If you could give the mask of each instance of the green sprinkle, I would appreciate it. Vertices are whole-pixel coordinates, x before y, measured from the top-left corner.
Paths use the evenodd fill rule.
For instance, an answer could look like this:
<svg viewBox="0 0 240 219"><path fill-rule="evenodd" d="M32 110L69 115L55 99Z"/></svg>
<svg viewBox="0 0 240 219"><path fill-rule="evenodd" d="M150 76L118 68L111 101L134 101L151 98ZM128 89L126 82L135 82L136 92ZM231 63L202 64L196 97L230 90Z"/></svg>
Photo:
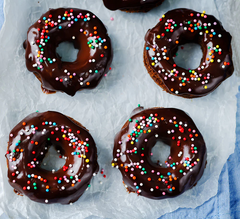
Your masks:
<svg viewBox="0 0 240 219"><path fill-rule="evenodd" d="M140 107L140 104L138 104L138 107Z"/></svg>
<svg viewBox="0 0 240 219"><path fill-rule="evenodd" d="M180 173L183 173L183 170L179 170Z"/></svg>
<svg viewBox="0 0 240 219"><path fill-rule="evenodd" d="M132 122L132 119L129 119L129 122Z"/></svg>

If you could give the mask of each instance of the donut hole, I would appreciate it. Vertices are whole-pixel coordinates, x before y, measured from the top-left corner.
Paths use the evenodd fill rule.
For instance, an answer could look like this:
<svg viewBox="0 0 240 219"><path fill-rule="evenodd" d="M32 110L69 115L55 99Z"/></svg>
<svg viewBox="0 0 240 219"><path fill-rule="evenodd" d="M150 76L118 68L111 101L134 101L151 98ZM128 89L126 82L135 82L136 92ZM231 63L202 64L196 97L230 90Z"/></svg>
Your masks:
<svg viewBox="0 0 240 219"><path fill-rule="evenodd" d="M176 65L180 67L188 70L193 69L197 69L200 64L201 60L203 56L203 53L200 45L196 43L189 43L178 46L176 53L174 50L173 58Z"/></svg>
<svg viewBox="0 0 240 219"><path fill-rule="evenodd" d="M170 154L170 146L162 141L160 140L158 140L152 148L150 156L151 160L152 163L162 167L165 168L167 168L165 161L167 161Z"/></svg>
<svg viewBox="0 0 240 219"><path fill-rule="evenodd" d="M65 165L66 161L65 159L58 157L61 155L59 150L57 151L54 146L50 146L50 147L43 160L40 166L41 168L49 171L53 171L53 170L57 171L63 167Z"/></svg>
<svg viewBox="0 0 240 219"><path fill-rule="evenodd" d="M78 49L74 46L73 42L67 41L63 41L65 42L61 42L56 49L56 52L59 57L60 58L62 62L75 62L77 60L78 52L79 54L79 49Z"/></svg>

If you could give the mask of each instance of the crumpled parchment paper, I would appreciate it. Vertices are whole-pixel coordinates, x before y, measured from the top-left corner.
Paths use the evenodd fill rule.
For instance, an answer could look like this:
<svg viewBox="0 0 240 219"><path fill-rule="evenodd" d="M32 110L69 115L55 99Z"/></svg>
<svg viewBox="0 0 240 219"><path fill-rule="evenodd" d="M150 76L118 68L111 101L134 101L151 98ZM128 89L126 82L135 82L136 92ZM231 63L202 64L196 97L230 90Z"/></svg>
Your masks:
<svg viewBox="0 0 240 219"><path fill-rule="evenodd" d="M186 0L182 1L170 0L165 0L163 4L146 14L138 13L126 13L119 11L113 12L106 9L101 0L23 0L19 1L5 0L5 23L0 34L0 155L0 212L2 211L10 218L129 218L157 218L180 207L189 207L194 208L202 204L217 193L218 181L221 170L229 155L234 152L235 142L236 110L236 95L239 82L237 75L239 71L240 43L240 34L237 23L240 19L240 10L239 2L234 0L204 0L198 1ZM26 197L17 196L7 181L7 167L4 155L7 149L8 135L11 129L26 116L37 110L41 111L54 110L70 116L81 123L89 129L97 144L100 167L105 169L106 179L100 174L93 178L91 188L73 205L63 206L59 204L47 205L39 204L31 201ZM207 164L203 177L194 188L175 198L157 201L127 193L122 183L121 173L111 167L113 141L115 135L129 117L131 112L139 103L147 108L156 106L167 107L175 107L186 111L193 119L204 137L208 151ZM191 8L201 12L205 10L207 14L212 14L221 20L224 26L233 36L233 56L235 67L235 73L216 90L206 97L191 100L178 97L168 94L155 84L148 74L144 66L142 58L145 32L157 23L159 18L167 11L179 7ZM106 25L113 44L114 54L112 69L95 90L80 91L73 97L60 93L48 95L42 93L39 82L32 73L28 72L25 66L24 51L22 44L27 35L28 27L50 8L58 7L76 7L90 10L98 16Z"/></svg>

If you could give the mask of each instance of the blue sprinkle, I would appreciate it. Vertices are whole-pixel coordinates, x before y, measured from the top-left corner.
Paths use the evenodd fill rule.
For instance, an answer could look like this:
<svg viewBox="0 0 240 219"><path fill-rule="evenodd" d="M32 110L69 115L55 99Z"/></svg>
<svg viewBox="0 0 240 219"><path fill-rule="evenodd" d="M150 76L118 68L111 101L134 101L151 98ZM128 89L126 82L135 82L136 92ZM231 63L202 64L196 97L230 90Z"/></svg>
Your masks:
<svg viewBox="0 0 240 219"><path fill-rule="evenodd" d="M84 18L85 23L87 20L87 18Z"/></svg>
<svg viewBox="0 0 240 219"><path fill-rule="evenodd" d="M17 143L14 145L18 146L20 144Z"/></svg>
<svg viewBox="0 0 240 219"><path fill-rule="evenodd" d="M196 27L193 29L197 30L199 28Z"/></svg>
<svg viewBox="0 0 240 219"><path fill-rule="evenodd" d="M169 191L172 191L172 188L170 188Z"/></svg>
<svg viewBox="0 0 240 219"><path fill-rule="evenodd" d="M169 171L167 174L168 176L172 174L170 173Z"/></svg>
<svg viewBox="0 0 240 219"><path fill-rule="evenodd" d="M103 39L100 38L97 40L101 41Z"/></svg>
<svg viewBox="0 0 240 219"><path fill-rule="evenodd" d="M153 56L151 59L154 60L155 60Z"/></svg>
<svg viewBox="0 0 240 219"><path fill-rule="evenodd" d="M171 167L173 167L172 163L170 166Z"/></svg>
<svg viewBox="0 0 240 219"><path fill-rule="evenodd" d="M146 46L146 50L149 50L151 48L147 47Z"/></svg>
<svg viewBox="0 0 240 219"><path fill-rule="evenodd" d="M46 17L43 17L43 20L46 20Z"/></svg>
<svg viewBox="0 0 240 219"><path fill-rule="evenodd" d="M63 17L62 16L62 20L65 20L67 18Z"/></svg>
<svg viewBox="0 0 240 219"><path fill-rule="evenodd" d="M62 29L62 26L59 26L59 29Z"/></svg>
<svg viewBox="0 0 240 219"><path fill-rule="evenodd" d="M59 185L61 182L61 180L58 180Z"/></svg>
<svg viewBox="0 0 240 219"><path fill-rule="evenodd" d="M48 123L46 120L45 124L47 125Z"/></svg>
<svg viewBox="0 0 240 219"><path fill-rule="evenodd" d="M48 63L52 64L54 62L51 61Z"/></svg>
<svg viewBox="0 0 240 219"><path fill-rule="evenodd" d="M53 121L53 125L56 126L56 123L54 122Z"/></svg>
<svg viewBox="0 0 240 219"><path fill-rule="evenodd" d="M34 125L31 125L31 128L34 128Z"/></svg>
<svg viewBox="0 0 240 219"><path fill-rule="evenodd" d="M47 39L50 39L49 35Z"/></svg>
<svg viewBox="0 0 240 219"><path fill-rule="evenodd" d="M139 189L139 186L136 186L136 189Z"/></svg>
<svg viewBox="0 0 240 219"><path fill-rule="evenodd" d="M150 124L150 128L152 125L153 124Z"/></svg>
<svg viewBox="0 0 240 219"><path fill-rule="evenodd" d="M32 175L28 174L28 178L31 178L31 176Z"/></svg>
<svg viewBox="0 0 240 219"><path fill-rule="evenodd" d="M76 22L79 20L76 18L73 20Z"/></svg>
<svg viewBox="0 0 240 219"><path fill-rule="evenodd" d="M49 192L49 189L46 189L46 192Z"/></svg>
<svg viewBox="0 0 240 219"><path fill-rule="evenodd" d="M213 35L216 35L216 32L213 32Z"/></svg>
<svg viewBox="0 0 240 219"><path fill-rule="evenodd" d="M138 142L138 139L136 139L135 142Z"/></svg>
<svg viewBox="0 0 240 219"><path fill-rule="evenodd" d="M101 43L104 43L103 39L102 41L101 39Z"/></svg>

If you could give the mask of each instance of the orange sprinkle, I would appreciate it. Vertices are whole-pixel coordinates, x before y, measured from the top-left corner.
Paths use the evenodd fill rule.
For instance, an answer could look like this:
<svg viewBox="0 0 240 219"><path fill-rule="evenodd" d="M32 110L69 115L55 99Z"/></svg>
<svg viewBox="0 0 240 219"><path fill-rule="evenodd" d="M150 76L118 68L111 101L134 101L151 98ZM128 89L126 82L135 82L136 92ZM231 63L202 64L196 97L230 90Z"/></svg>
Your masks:
<svg viewBox="0 0 240 219"><path fill-rule="evenodd" d="M178 122L174 121L174 125L175 124Z"/></svg>
<svg viewBox="0 0 240 219"><path fill-rule="evenodd" d="M97 30L97 26L93 26L95 27L92 29Z"/></svg>
<svg viewBox="0 0 240 219"><path fill-rule="evenodd" d="M191 29L191 32L194 32L194 29Z"/></svg>
<svg viewBox="0 0 240 219"><path fill-rule="evenodd" d="M119 165L122 167L123 167L123 164Z"/></svg>
<svg viewBox="0 0 240 219"><path fill-rule="evenodd" d="M214 55L210 58L214 59L216 57Z"/></svg>
<svg viewBox="0 0 240 219"><path fill-rule="evenodd" d="M74 184L71 184L72 187L74 187Z"/></svg>
<svg viewBox="0 0 240 219"><path fill-rule="evenodd" d="M186 86L186 84L184 83L181 84L184 86Z"/></svg>
<svg viewBox="0 0 240 219"><path fill-rule="evenodd" d="M86 85L90 85L90 82L87 82Z"/></svg>
<svg viewBox="0 0 240 219"><path fill-rule="evenodd" d="M151 181L151 178L149 176L148 181Z"/></svg>
<svg viewBox="0 0 240 219"><path fill-rule="evenodd" d="M23 152L23 149L21 149L20 152Z"/></svg>
<svg viewBox="0 0 240 219"><path fill-rule="evenodd" d="M35 175L34 174L34 178L37 178L39 176Z"/></svg>
<svg viewBox="0 0 240 219"><path fill-rule="evenodd" d="M164 117L161 117L161 120L164 120Z"/></svg>
<svg viewBox="0 0 240 219"><path fill-rule="evenodd" d="M156 51L155 47L154 49L153 47L153 51Z"/></svg>
<svg viewBox="0 0 240 219"><path fill-rule="evenodd" d="M35 145L38 145L38 142L35 142Z"/></svg>
<svg viewBox="0 0 240 219"><path fill-rule="evenodd" d="M161 178L158 178L158 181L161 181Z"/></svg>
<svg viewBox="0 0 240 219"><path fill-rule="evenodd" d="M127 166L123 167L126 169L129 167Z"/></svg>
<svg viewBox="0 0 240 219"><path fill-rule="evenodd" d="M104 49L107 49L109 47L105 46L104 45Z"/></svg>
<svg viewBox="0 0 240 219"><path fill-rule="evenodd" d="M23 122L22 125L25 126L26 124L26 122Z"/></svg>
<svg viewBox="0 0 240 219"><path fill-rule="evenodd" d="M169 60L169 57L167 57L166 60Z"/></svg>
<svg viewBox="0 0 240 219"><path fill-rule="evenodd" d="M49 186L47 184L46 189L49 189Z"/></svg>
<svg viewBox="0 0 240 219"><path fill-rule="evenodd" d="M210 35L211 39L213 36L211 33Z"/></svg>
<svg viewBox="0 0 240 219"><path fill-rule="evenodd" d="M179 41L177 41L174 43L179 44Z"/></svg>
<svg viewBox="0 0 240 219"><path fill-rule="evenodd" d="M174 177L174 180L177 180L177 177Z"/></svg>
<svg viewBox="0 0 240 219"><path fill-rule="evenodd" d="M145 133L146 133L146 130L142 131Z"/></svg>
<svg viewBox="0 0 240 219"><path fill-rule="evenodd" d="M87 32L86 31L83 32L86 36Z"/></svg>
<svg viewBox="0 0 240 219"><path fill-rule="evenodd" d="M16 158L14 158L11 160L16 161Z"/></svg>
<svg viewBox="0 0 240 219"><path fill-rule="evenodd" d="M68 77L73 78L73 76L71 75Z"/></svg>
<svg viewBox="0 0 240 219"><path fill-rule="evenodd" d="M136 178L136 176L133 176L133 180L137 179Z"/></svg>
<svg viewBox="0 0 240 219"><path fill-rule="evenodd" d="M97 33L97 31L94 31L95 36Z"/></svg>
<svg viewBox="0 0 240 219"><path fill-rule="evenodd" d="M207 61L209 61L209 58L207 58Z"/></svg>
<svg viewBox="0 0 240 219"><path fill-rule="evenodd" d="M43 181L43 178L40 178L40 181Z"/></svg>
<svg viewBox="0 0 240 219"><path fill-rule="evenodd" d="M169 178L169 181L172 181L172 178Z"/></svg>
<svg viewBox="0 0 240 219"><path fill-rule="evenodd" d="M182 80L181 76L180 78L179 76L179 80Z"/></svg>
<svg viewBox="0 0 240 219"><path fill-rule="evenodd" d="M173 93L174 89L173 88L170 89Z"/></svg>
<svg viewBox="0 0 240 219"><path fill-rule="evenodd" d="M198 134L195 134L195 137L198 137Z"/></svg>
<svg viewBox="0 0 240 219"><path fill-rule="evenodd" d="M175 187L172 187L172 190L175 190Z"/></svg>
<svg viewBox="0 0 240 219"><path fill-rule="evenodd" d="M165 54L167 51L165 48L164 50Z"/></svg>
<svg viewBox="0 0 240 219"><path fill-rule="evenodd" d="M19 149L17 147L16 151L19 152Z"/></svg>

